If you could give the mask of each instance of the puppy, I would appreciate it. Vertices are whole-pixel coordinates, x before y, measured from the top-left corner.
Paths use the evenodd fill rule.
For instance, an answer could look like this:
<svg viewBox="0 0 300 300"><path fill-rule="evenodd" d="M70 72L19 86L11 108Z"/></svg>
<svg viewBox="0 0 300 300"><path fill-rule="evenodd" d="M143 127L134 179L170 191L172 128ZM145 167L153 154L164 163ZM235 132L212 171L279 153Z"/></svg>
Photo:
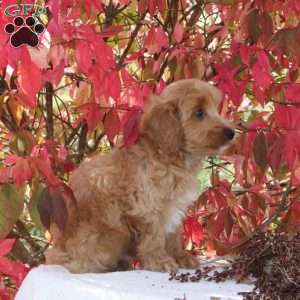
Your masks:
<svg viewBox="0 0 300 300"><path fill-rule="evenodd" d="M84 161L72 175L70 179L70 185L77 199L77 211L68 206L69 217L66 229L62 234L54 223L50 229L53 238L53 246L46 254L46 263L63 265L72 272L106 272L116 270L121 261L128 255L136 255L144 269L156 271L175 271L178 267L187 268L197 267L198 261L190 254L182 249L181 236L181 222L187 209L197 198L197 186L196 175L201 166L201 162L206 156L219 154L234 137L233 126L226 120L220 117L217 110L221 95L218 89L207 83L196 79L187 79L170 84L159 97L151 100L140 122L140 137L136 144L129 149L116 149L106 155L97 155Z"/></svg>

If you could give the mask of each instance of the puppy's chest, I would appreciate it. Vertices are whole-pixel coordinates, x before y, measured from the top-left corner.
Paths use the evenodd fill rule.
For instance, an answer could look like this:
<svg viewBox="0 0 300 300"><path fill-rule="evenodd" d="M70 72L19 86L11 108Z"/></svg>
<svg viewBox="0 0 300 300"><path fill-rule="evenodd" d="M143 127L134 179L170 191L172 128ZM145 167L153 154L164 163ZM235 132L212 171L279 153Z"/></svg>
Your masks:
<svg viewBox="0 0 300 300"><path fill-rule="evenodd" d="M152 219L154 214L160 215L159 216L161 223L164 228L166 233L171 233L175 231L184 217L188 207L196 200L198 195L197 188L197 182L196 177L189 172L184 172L181 170L163 167L146 167L136 174L138 190L137 196L134 201L131 202L132 208L130 214L133 215L142 215L146 218Z"/></svg>
<svg viewBox="0 0 300 300"><path fill-rule="evenodd" d="M191 206L197 199L198 194L197 189L196 183L192 184L188 184L183 192L174 195L168 204L166 205L164 213L165 219L165 225L164 225L166 233L171 233L175 232L178 226L182 221L189 206Z"/></svg>

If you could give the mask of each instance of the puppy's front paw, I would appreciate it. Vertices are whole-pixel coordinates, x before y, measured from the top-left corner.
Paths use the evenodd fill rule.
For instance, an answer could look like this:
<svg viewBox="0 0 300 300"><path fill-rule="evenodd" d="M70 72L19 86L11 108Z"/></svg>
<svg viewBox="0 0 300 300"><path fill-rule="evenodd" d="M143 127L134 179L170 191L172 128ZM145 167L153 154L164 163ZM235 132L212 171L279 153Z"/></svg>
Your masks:
<svg viewBox="0 0 300 300"><path fill-rule="evenodd" d="M180 268L194 269L198 268L200 263L198 259L190 253L186 252L183 252L181 256L177 257L176 256L176 260Z"/></svg>
<svg viewBox="0 0 300 300"><path fill-rule="evenodd" d="M156 258L150 258L143 261L143 268L147 270L163 272L176 272L178 268L178 265L175 260L171 257L166 256L168 257Z"/></svg>

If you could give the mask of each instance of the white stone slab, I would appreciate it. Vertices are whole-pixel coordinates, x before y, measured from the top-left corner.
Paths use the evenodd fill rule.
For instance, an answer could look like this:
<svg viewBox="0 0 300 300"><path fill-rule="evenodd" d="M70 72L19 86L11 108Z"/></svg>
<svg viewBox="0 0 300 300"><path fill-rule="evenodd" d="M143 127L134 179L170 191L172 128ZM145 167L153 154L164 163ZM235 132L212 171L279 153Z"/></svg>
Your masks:
<svg viewBox="0 0 300 300"><path fill-rule="evenodd" d="M169 276L167 273L163 273L144 271L134 271L118 272L99 274L72 274L62 267L58 266L41 266L32 270L27 276L17 294L15 300L168 300L181 299L192 300L239 300L243 298L236 293L244 292L252 290L253 286L246 284L237 284L232 281L227 281L223 283L219 283L203 281L192 283L181 283L177 281L168 281Z"/></svg>

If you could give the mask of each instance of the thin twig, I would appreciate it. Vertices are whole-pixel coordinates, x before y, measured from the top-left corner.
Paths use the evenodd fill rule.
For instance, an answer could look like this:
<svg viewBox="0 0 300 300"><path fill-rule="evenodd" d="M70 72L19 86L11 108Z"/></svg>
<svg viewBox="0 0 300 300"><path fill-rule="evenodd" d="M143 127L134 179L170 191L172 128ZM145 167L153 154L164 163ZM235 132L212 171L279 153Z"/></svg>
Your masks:
<svg viewBox="0 0 300 300"><path fill-rule="evenodd" d="M53 139L54 137L54 131L53 112L53 87L52 83L48 82L46 82L45 85L46 93L45 97L46 101L46 115L47 113L46 122L46 138L49 139Z"/></svg>
<svg viewBox="0 0 300 300"><path fill-rule="evenodd" d="M141 21L144 19L147 13L147 10L141 17L138 22L137 22L135 27L131 35L126 47L121 55L119 60L117 64L116 65L116 69L119 70L122 68L124 61L132 45L135 40L138 33L143 24L142 23Z"/></svg>

